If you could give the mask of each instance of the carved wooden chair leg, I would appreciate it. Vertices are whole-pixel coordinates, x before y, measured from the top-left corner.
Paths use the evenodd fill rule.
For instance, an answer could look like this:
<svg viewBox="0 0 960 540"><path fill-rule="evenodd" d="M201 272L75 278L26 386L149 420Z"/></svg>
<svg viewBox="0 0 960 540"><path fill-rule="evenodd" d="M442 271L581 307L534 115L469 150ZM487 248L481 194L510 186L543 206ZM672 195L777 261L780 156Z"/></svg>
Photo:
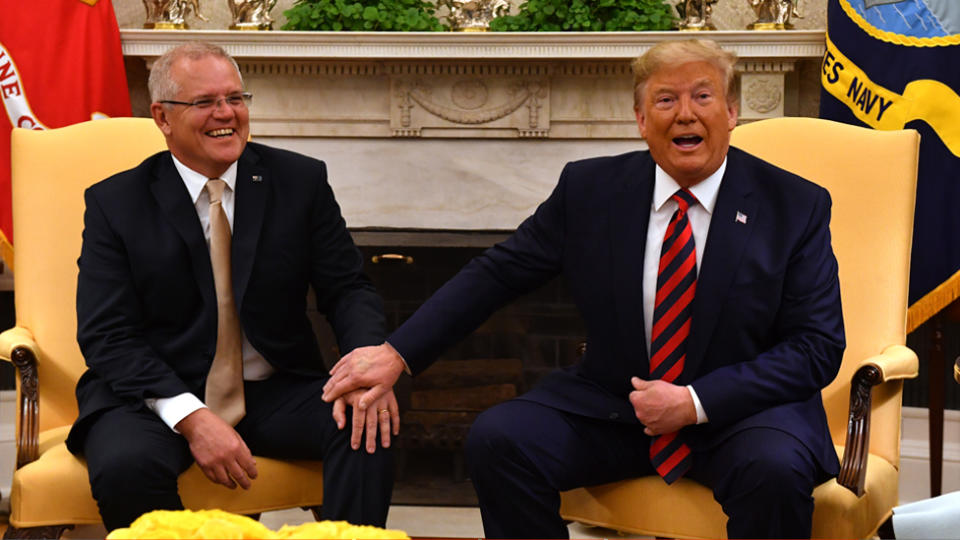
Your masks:
<svg viewBox="0 0 960 540"><path fill-rule="evenodd" d="M36 527L18 528L11 525L7 527L3 537L4 540L11 539L59 539L65 530L74 529L74 525L57 525L41 527Z"/></svg>

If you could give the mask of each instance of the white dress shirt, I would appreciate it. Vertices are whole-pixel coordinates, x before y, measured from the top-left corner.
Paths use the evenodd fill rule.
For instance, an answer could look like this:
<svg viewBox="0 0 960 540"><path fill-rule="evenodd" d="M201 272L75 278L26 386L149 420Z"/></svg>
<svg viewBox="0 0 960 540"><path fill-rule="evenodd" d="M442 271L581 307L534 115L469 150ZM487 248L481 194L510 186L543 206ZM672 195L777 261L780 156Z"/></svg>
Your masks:
<svg viewBox="0 0 960 540"><path fill-rule="evenodd" d="M157 414L171 429L185 417L200 408L207 406L192 393L187 392L168 398L149 398L145 400L146 405ZM190 195L196 209L208 246L210 241L209 194L204 188L208 178L186 166L171 155L175 165ZM250 343L243 332L242 355L244 380L264 380L273 373L274 369ZM232 231L234 214L234 197L238 163L234 162L220 178L228 185L223 193L221 204Z"/></svg>
<svg viewBox="0 0 960 540"><path fill-rule="evenodd" d="M670 198L681 187L657 164L655 171L655 186L650 210L642 276L644 327L648 357L650 353L650 348L657 280L662 243L670 220L679 205ZM726 158L716 172L688 189L700 203L689 207L687 214L695 241L696 268L699 273L713 211L715 206L720 185L726 166ZM707 416L694 389L687 385L697 413L697 424L708 422Z"/></svg>

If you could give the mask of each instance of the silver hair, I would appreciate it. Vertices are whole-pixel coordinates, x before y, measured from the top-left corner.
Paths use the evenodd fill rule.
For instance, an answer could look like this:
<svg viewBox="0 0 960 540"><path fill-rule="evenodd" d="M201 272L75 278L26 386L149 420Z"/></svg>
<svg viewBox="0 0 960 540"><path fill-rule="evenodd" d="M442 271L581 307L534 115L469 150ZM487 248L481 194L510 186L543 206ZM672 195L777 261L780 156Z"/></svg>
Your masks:
<svg viewBox="0 0 960 540"><path fill-rule="evenodd" d="M192 60L197 60L209 56L219 57L230 61L236 70L242 84L242 76L235 60L222 47L206 42L195 41L182 44L166 52L156 60L151 70L148 81L148 89L152 102L175 99L180 90L179 86L170 75L171 68L179 59L186 58Z"/></svg>

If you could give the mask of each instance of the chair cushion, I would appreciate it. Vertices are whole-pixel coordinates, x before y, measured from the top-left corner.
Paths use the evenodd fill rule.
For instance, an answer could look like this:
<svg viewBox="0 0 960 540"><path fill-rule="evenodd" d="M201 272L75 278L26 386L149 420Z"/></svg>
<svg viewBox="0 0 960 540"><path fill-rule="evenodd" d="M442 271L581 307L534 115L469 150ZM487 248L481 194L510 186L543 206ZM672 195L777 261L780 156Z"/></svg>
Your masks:
<svg viewBox="0 0 960 540"><path fill-rule="evenodd" d="M714 501L712 491L692 480L682 479L669 487L660 478L652 476L568 491L562 494L561 515L566 519L630 533L675 538L726 538L726 517L719 504ZM872 454L868 458L865 496L859 498L832 479L814 490L815 505L812 538L865 538L872 535L897 503L898 470L885 460ZM838 453L842 454L843 448L838 446Z"/></svg>
<svg viewBox="0 0 960 540"><path fill-rule="evenodd" d="M64 443L69 425L40 433L40 458L17 470L12 481L10 523L19 528L64 524L95 524L101 521L97 506L92 496L85 461L74 456L66 448ZM250 490L231 490L209 481L195 463L179 477L179 489L185 507L191 509L217 508L240 514L250 514L286 508L321 505L323 497L322 463L318 461L283 461L256 456L258 475Z"/></svg>
<svg viewBox="0 0 960 540"><path fill-rule="evenodd" d="M714 501L712 492L697 482L683 478L668 487L660 477L650 476L597 486L576 489L562 493L561 515L565 519L608 528L628 533L671 538L726 538L726 516L719 505Z"/></svg>

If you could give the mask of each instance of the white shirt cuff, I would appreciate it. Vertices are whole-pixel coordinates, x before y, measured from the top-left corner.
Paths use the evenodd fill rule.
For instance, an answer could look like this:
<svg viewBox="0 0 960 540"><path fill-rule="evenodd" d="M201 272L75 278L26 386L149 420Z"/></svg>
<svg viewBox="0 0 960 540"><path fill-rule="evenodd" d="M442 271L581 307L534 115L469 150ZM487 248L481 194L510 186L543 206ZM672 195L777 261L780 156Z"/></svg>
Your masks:
<svg viewBox="0 0 960 540"><path fill-rule="evenodd" d="M149 398L145 399L145 405L160 417L163 422L167 425L175 432L179 433L174 426L187 416L197 410L207 406L192 393L186 392L176 396L165 398Z"/></svg>
<svg viewBox="0 0 960 540"><path fill-rule="evenodd" d="M690 394L695 407L697 418L697 424L707 423L708 419L701 403L694 389L690 384L686 386Z"/></svg>

